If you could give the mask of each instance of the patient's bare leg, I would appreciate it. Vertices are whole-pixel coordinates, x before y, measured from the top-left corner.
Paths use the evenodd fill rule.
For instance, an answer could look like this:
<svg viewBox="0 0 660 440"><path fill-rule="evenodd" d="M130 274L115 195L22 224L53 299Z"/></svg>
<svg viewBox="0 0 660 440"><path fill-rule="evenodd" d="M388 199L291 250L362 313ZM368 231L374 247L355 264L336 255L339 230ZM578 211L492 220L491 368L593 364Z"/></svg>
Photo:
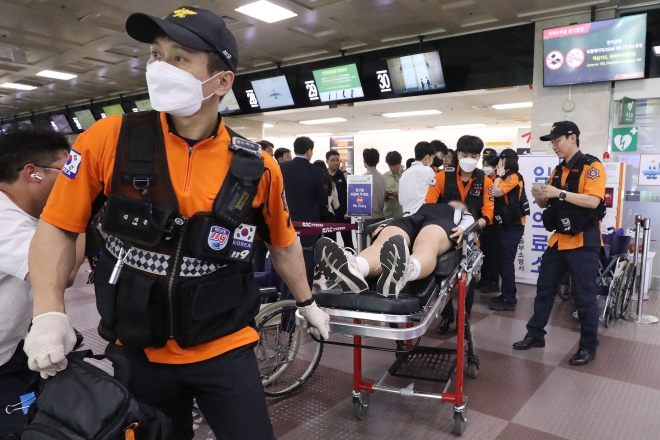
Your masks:
<svg viewBox="0 0 660 440"><path fill-rule="evenodd" d="M420 279L424 278L431 274L436 267L437 257L447 252L451 248L451 243L445 230L441 227L437 225L427 225L421 230L416 239L412 249L411 257L418 261L421 267L420 273L418 277Z"/></svg>
<svg viewBox="0 0 660 440"><path fill-rule="evenodd" d="M410 246L410 238L404 230L398 227L392 226L388 226L382 230L373 244L360 253L359 256L365 259L369 265L369 272L368 277L375 277L380 275L381 273L380 253L384 243L391 237L397 235L401 235L404 239L409 248Z"/></svg>

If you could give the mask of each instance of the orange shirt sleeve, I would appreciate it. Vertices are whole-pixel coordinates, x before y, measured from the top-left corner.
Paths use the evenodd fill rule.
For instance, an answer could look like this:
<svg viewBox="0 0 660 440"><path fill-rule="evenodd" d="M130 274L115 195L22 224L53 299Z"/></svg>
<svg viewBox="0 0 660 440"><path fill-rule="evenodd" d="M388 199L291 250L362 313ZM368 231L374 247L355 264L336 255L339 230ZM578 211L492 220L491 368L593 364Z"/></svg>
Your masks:
<svg viewBox="0 0 660 440"><path fill-rule="evenodd" d="M517 188L520 190L520 181L516 174L511 174L504 180L500 180L499 188L506 194L512 190L512 189Z"/></svg>
<svg viewBox="0 0 660 440"><path fill-rule="evenodd" d="M291 223L289 210L287 205L282 174L280 168L275 159L263 152L265 171L259 185L258 193L254 201L253 207L257 208L261 205L261 214L263 217L263 221L257 221L257 230L261 238L268 243L278 247L287 247L295 241L296 233Z"/></svg>
<svg viewBox="0 0 660 440"><path fill-rule="evenodd" d="M606 177L606 173L603 166L600 162L593 162L590 166L586 166L582 174L583 188L580 192L586 194L597 196L603 201L605 197Z"/></svg>
<svg viewBox="0 0 660 440"><path fill-rule="evenodd" d="M494 210L493 182L490 179L486 178L484 180L483 203L482 210L482 216L487 217L490 225L493 222Z"/></svg>
<svg viewBox="0 0 660 440"><path fill-rule="evenodd" d="M443 195L445 180L445 171L439 171L435 176L435 184L429 187L429 189L425 198L425 203L436 203Z"/></svg>
<svg viewBox="0 0 660 440"><path fill-rule="evenodd" d="M92 202L104 188L107 194L111 180L116 142L118 138L122 120L120 116L113 116L98 121L78 137L67 161L68 166L57 179L41 217L45 221L64 230L77 233L84 233L90 218Z"/></svg>

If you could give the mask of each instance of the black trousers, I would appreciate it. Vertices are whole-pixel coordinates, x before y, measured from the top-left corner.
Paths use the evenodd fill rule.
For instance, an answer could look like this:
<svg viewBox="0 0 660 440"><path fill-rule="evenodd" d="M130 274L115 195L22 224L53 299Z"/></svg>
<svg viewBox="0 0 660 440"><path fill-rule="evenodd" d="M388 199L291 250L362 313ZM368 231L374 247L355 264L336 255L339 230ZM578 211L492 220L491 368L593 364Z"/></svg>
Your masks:
<svg viewBox="0 0 660 440"><path fill-rule="evenodd" d="M516 253L521 239L524 233L524 225L510 225L505 227L501 227L499 233L498 260L497 258L499 276L501 277L501 293L508 302L514 304L518 302L516 297L517 291L515 281L515 263Z"/></svg>
<svg viewBox="0 0 660 440"><path fill-rule="evenodd" d="M545 329L553 307L555 295L562 276L568 271L571 276L572 285L571 290L581 326L580 348L594 352L598 344L597 333L599 322L599 315L597 301L597 285L596 280L599 263L599 247L583 247L571 250L559 250L555 247L548 248L543 255L537 285L537 294L534 304L534 313L527 325L528 335L534 338L543 338L546 333Z"/></svg>
<svg viewBox="0 0 660 440"><path fill-rule="evenodd" d="M474 279L470 284L467 291L466 295L465 304L467 317L469 318L474 301L475 285ZM441 313L442 318L451 319L454 315L454 311L453 302L449 301Z"/></svg>
<svg viewBox="0 0 660 440"><path fill-rule="evenodd" d="M0 367L0 439L3 439L25 423L26 417L20 409L8 415L5 410L8 405L11 405L17 409L22 405L18 405L22 400L19 396L26 395L29 384L38 377L38 373L33 372L28 368L27 357L23 350L23 342L21 341L12 357Z"/></svg>
<svg viewBox="0 0 660 440"><path fill-rule="evenodd" d="M192 411L193 398L195 398L202 413L218 440L273 440L274 436L266 405L266 401L254 351L253 345L241 347L211 359L197 363L178 365L150 363L143 352L130 351L119 345L109 344L105 353L123 356L129 360L122 368L115 367L115 375L139 401L149 404L165 413L172 420L173 430L173 438L177 440L189 440L194 437Z"/></svg>
<svg viewBox="0 0 660 440"><path fill-rule="evenodd" d="M306 276L310 290L313 283L313 278L316 264L314 260L314 250L316 243L321 236L305 236L301 237L301 244L303 248L303 254L305 265L306 272Z"/></svg>
<svg viewBox="0 0 660 440"><path fill-rule="evenodd" d="M480 284L499 284L499 265L498 261L499 253L499 237L500 229L498 226L488 225L483 230L479 237L480 244L480 248L484 256L483 262L481 270L482 276Z"/></svg>

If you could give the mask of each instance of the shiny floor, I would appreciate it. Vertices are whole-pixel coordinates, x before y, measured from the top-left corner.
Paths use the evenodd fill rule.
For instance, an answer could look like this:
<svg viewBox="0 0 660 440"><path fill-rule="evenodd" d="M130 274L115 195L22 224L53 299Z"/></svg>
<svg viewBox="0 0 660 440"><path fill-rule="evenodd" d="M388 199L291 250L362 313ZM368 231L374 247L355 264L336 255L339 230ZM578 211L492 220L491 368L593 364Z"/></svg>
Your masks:
<svg viewBox="0 0 660 440"><path fill-rule="evenodd" d="M518 285L519 304L516 312L492 312L485 305L493 294L477 294L472 319L477 351L481 362L479 377L475 379L466 378L464 389L469 398L465 439L534 440L569 439L660 439L660 324L646 326L617 320L608 330L601 326L597 359L586 367L572 367L566 362L577 349L580 326L572 316L573 306L557 299L547 331L546 347L522 352L512 350L511 344L524 336L526 320L532 315L535 286ZM268 402L276 437L281 440L346 439L453 439L452 406L434 400L379 393L371 395L370 409L365 419L357 421L352 413L352 351L348 348L326 345L320 365L308 383L297 394ZM84 334L86 347L100 354L106 345L95 332L98 321L92 287L86 284L87 274L82 269L76 284L67 292L67 309L76 327ZM363 358L364 377L377 381L393 362L393 353L366 351ZM441 336L430 330L421 342L426 345L451 347L455 340L455 331ZM660 292L651 291L649 300L644 303L645 313L660 316ZM195 418L196 439L215 439L201 416ZM415 390L441 391L435 383L416 383ZM397 384L405 388L411 380L398 379Z"/></svg>

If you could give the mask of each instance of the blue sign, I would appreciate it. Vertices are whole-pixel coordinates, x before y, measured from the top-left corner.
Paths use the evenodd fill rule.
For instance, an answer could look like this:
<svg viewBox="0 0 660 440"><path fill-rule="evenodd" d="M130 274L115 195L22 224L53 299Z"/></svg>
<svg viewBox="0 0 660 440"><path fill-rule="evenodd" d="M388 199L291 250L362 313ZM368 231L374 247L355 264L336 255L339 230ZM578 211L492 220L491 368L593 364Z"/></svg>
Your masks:
<svg viewBox="0 0 660 440"><path fill-rule="evenodd" d="M372 176L348 176L347 185L348 183L348 193L347 213L349 216L364 217L371 217L372 213L372 189L373 185L372 180Z"/></svg>

